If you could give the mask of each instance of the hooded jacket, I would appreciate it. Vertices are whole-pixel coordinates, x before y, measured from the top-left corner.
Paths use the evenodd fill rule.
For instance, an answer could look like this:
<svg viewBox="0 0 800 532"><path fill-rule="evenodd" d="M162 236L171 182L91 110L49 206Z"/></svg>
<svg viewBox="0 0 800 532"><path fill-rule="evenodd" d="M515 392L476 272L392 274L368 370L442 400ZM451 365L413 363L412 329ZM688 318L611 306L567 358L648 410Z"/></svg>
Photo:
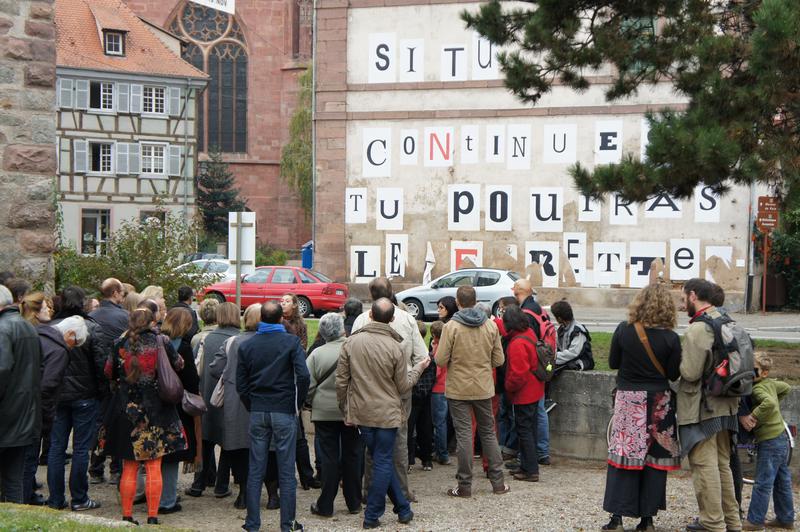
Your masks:
<svg viewBox="0 0 800 532"><path fill-rule="evenodd" d="M413 385L419 378L420 370L416 367L408 371L405 357L401 347L402 337L387 324L376 322L369 322L350 336L343 344L336 371L336 394L338 403L346 422L368 427L387 428L396 428L402 425L402 396L408 393Z"/></svg>
<svg viewBox="0 0 800 532"><path fill-rule="evenodd" d="M59 331L48 325L42 324L37 327L42 350L42 376L41 380L42 418L43 429L48 432L54 418L57 405L59 398L64 376L69 362L69 349L64 341L63 336Z"/></svg>
<svg viewBox="0 0 800 532"><path fill-rule="evenodd" d="M457 400L479 400L488 399L496 395L492 369L502 365L505 359L502 348L500 334L494 322L488 319L484 312L473 307L459 310L444 327L435 358L436 365L448 367L445 396Z"/></svg>
<svg viewBox="0 0 800 532"><path fill-rule="evenodd" d="M41 345L35 329L31 324L22 318L17 307L11 306L0 310L0 448L29 445L39 438L41 427L40 371L41 361Z"/></svg>
<svg viewBox="0 0 800 532"><path fill-rule="evenodd" d="M535 403L544 397L544 383L533 374L539 364L535 346L537 340L532 330L528 328L523 332L513 331L508 335L507 354L508 360L504 386L510 402L515 405L526 405ZM528 339L519 338L524 336Z"/></svg>

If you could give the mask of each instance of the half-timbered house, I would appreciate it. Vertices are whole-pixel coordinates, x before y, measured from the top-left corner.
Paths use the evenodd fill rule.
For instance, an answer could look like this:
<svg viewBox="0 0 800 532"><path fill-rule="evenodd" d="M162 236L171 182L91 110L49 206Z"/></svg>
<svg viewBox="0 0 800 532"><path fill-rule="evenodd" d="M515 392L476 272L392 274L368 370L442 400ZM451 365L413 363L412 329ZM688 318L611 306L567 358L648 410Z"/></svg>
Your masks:
<svg viewBox="0 0 800 532"><path fill-rule="evenodd" d="M109 235L124 219L152 216L158 207L188 219L194 216L197 139L197 104L199 95L207 83L207 75L180 58L182 39L137 16L120 0L56 0L57 52L57 192L63 223L63 236L84 254L100 254Z"/></svg>

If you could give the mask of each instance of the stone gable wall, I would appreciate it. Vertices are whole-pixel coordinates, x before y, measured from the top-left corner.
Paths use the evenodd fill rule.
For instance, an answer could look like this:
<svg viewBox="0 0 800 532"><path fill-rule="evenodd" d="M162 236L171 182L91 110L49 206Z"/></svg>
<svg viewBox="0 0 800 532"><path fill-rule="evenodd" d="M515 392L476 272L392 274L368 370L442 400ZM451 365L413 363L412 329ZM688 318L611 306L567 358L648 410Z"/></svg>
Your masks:
<svg viewBox="0 0 800 532"><path fill-rule="evenodd" d="M53 181L56 170L55 128L55 43L54 4L50 1L0 0L0 206L0 270L11 269L34 278L50 279L52 275L51 253L54 247L54 224Z"/></svg>

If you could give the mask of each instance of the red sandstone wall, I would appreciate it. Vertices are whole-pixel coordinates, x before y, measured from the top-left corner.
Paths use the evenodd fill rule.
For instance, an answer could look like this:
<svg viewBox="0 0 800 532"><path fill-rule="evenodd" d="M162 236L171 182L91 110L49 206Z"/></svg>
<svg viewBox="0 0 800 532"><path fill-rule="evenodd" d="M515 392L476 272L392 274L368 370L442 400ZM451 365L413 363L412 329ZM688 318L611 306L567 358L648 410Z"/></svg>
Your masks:
<svg viewBox="0 0 800 532"><path fill-rule="evenodd" d="M248 106L248 154L229 154L226 158L251 209L257 212L259 241L281 248L296 249L311 238L310 223L306 221L296 196L279 177L279 164L282 147L288 139L288 124L296 102L297 76L303 71L301 67L311 60L295 60L292 55L291 11L295 0L236 0L236 16L242 26L249 49ZM126 0L129 7L139 15L162 26L166 26L183 4L183 0ZM310 58L311 35L307 28L301 32L300 51Z"/></svg>

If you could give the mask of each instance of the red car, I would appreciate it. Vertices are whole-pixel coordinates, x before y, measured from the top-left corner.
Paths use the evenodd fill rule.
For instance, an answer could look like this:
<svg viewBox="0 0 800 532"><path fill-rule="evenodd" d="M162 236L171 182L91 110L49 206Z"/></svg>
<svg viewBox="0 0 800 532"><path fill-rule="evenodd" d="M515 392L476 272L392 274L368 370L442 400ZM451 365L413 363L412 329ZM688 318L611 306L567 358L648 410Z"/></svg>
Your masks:
<svg viewBox="0 0 800 532"><path fill-rule="evenodd" d="M307 317L316 312L339 311L348 297L348 288L344 284L336 283L326 276L318 272L304 268L289 266L265 266L256 268L255 272L244 277L241 283L242 310L253 303L262 303L268 300L279 300L285 294L295 294L299 301L299 310L303 317ZM221 281L205 288L198 293L198 300L208 297L215 298L222 302L228 301L236 302L236 281Z"/></svg>

